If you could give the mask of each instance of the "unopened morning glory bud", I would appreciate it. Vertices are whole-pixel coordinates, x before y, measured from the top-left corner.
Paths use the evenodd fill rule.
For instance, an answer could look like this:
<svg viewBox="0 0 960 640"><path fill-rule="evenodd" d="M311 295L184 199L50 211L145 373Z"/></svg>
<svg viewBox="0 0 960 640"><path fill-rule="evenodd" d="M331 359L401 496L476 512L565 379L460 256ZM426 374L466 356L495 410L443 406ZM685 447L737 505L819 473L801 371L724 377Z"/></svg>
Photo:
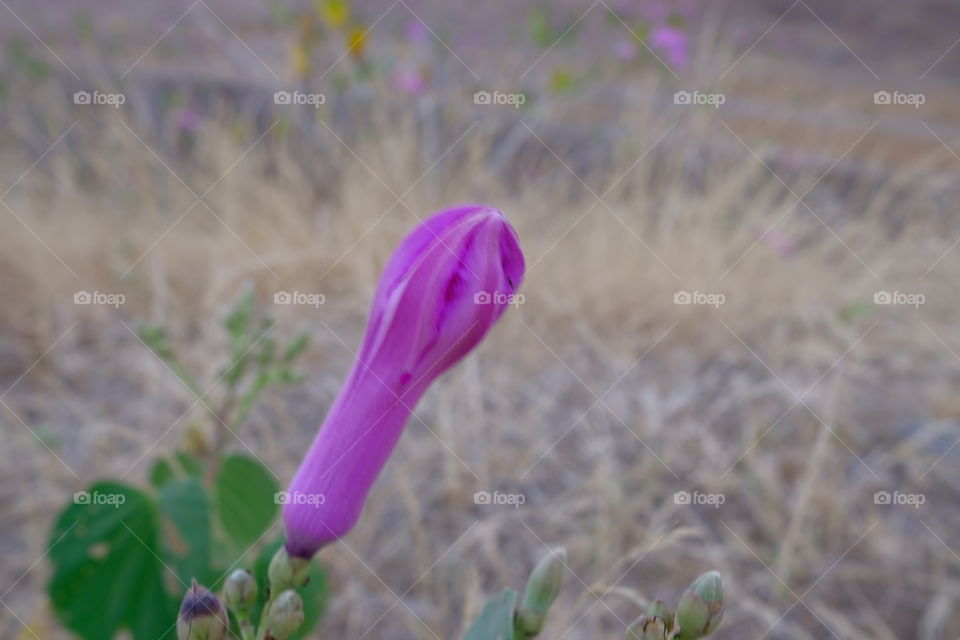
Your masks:
<svg viewBox="0 0 960 640"><path fill-rule="evenodd" d="M177 623L177 634L179 640L222 640L227 636L229 625L226 611L223 606L211 591L193 581L192 585L187 591L181 603Z"/></svg>
<svg viewBox="0 0 960 640"><path fill-rule="evenodd" d="M627 631L626 640L667 640L669 629L663 618L657 617L651 617L645 614L641 616L635 622L631 624Z"/></svg>
<svg viewBox="0 0 960 640"><path fill-rule="evenodd" d="M304 619L303 603L299 594L292 590L286 590L279 594L272 603L268 613L267 632L266 637L272 640L284 640L290 635L299 629Z"/></svg>
<svg viewBox="0 0 960 640"><path fill-rule="evenodd" d="M363 342L348 377L290 485L283 513L287 535L286 547L291 556L309 558L322 546L344 535L356 524L370 488L400 437L405 422L432 381L474 349L509 305L520 303L516 293L524 274L524 261L516 233L500 211L485 205L466 205L432 215L403 240L386 265L373 299Z"/></svg>
<svg viewBox="0 0 960 640"><path fill-rule="evenodd" d="M251 572L243 569L236 569L229 575L224 584L223 591L223 599L228 608L239 614L246 614L256 601L258 590L256 581Z"/></svg>
<svg viewBox="0 0 960 640"><path fill-rule="evenodd" d="M672 627L674 616L664 601L660 600L653 600L646 611L647 618L653 618L658 617L663 619L668 630Z"/></svg>
<svg viewBox="0 0 960 640"><path fill-rule="evenodd" d="M530 574L525 589L522 601L517 611L515 625L518 633L525 634L520 637L534 637L539 633L543 626L548 611L562 588L565 570L566 552L564 548L557 548L552 550L541 560Z"/></svg>
<svg viewBox="0 0 960 640"><path fill-rule="evenodd" d="M702 575L695 580L681 598L676 611L676 621L679 627L678 640L695 640L706 636L716 630L722 620L724 607L724 596L720 574L715 570Z"/></svg>
<svg viewBox="0 0 960 640"><path fill-rule="evenodd" d="M288 589L302 587L306 583L310 562L309 558L291 557L284 547L280 547L273 556L268 568L268 578L270 590L274 593Z"/></svg>

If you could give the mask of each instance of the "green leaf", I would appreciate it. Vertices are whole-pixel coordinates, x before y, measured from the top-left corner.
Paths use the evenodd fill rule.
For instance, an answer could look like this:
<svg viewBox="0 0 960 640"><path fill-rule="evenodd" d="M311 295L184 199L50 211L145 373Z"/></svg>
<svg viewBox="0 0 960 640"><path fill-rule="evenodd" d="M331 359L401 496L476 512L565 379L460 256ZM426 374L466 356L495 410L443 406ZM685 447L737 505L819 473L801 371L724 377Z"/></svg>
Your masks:
<svg viewBox="0 0 960 640"><path fill-rule="evenodd" d="M241 549L245 549L259 538L273 522L279 509L276 497L278 487L272 474L259 461L244 455L231 455L222 460L216 480L216 511L224 530L232 541Z"/></svg>
<svg viewBox="0 0 960 640"><path fill-rule="evenodd" d="M175 638L176 602L165 589L163 579L164 567L159 557L157 509L148 496L134 488L114 482L98 482L76 495L74 503L67 506L60 514L51 533L49 557L53 565L53 572L47 588L56 615L65 626L87 640L111 640L120 629L129 629L135 640L166 640Z"/></svg>
<svg viewBox="0 0 960 640"><path fill-rule="evenodd" d="M327 573L317 561L313 559L308 575L308 581L305 586L297 590L304 602L304 621L299 630L290 636L290 640L298 640L306 637L319 621L324 613L327 605L330 593L330 587ZM283 542L281 538L264 547L259 554L255 562L253 571L258 583L261 587L258 601L252 611L251 619L258 620L263 607L267 581L267 574L270 561Z"/></svg>
<svg viewBox="0 0 960 640"><path fill-rule="evenodd" d="M159 458L153 464L149 473L149 481L152 486L159 489L174 479L175 473L172 466L169 461L164 458Z"/></svg>
<svg viewBox="0 0 960 640"><path fill-rule="evenodd" d="M505 588L499 595L489 600L479 616L471 626L464 637L464 640L514 640L514 618L517 596L517 592L509 588Z"/></svg>
<svg viewBox="0 0 960 640"><path fill-rule="evenodd" d="M181 482L169 483L161 490L159 498L164 545L171 565L175 570L181 582L188 585L194 577L199 583L212 589L216 587L216 582L221 575L211 567L210 501L202 486L198 480L192 478Z"/></svg>

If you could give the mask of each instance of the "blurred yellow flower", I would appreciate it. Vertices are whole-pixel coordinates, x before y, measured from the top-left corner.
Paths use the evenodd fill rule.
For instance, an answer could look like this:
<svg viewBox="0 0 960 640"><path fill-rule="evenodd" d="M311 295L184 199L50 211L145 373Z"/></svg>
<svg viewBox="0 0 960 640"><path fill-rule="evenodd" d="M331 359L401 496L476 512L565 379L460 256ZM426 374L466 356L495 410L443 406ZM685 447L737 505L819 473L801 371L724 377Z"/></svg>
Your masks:
<svg viewBox="0 0 960 640"><path fill-rule="evenodd" d="M352 27L348 35L348 51L353 55L357 57L362 56L366 44L367 36L367 30L362 26L359 25Z"/></svg>
<svg viewBox="0 0 960 640"><path fill-rule="evenodd" d="M328 26L335 29L339 29L346 25L349 20L351 13L350 6L348 0L316 0L315 5L317 13Z"/></svg>

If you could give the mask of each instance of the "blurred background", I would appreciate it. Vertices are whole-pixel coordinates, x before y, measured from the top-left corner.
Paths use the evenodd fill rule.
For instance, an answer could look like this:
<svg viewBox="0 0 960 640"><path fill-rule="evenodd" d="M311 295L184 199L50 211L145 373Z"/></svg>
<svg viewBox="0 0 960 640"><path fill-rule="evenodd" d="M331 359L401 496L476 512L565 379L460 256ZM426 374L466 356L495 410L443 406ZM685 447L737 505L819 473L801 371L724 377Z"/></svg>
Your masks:
<svg viewBox="0 0 960 640"><path fill-rule="evenodd" d="M224 447L257 455L283 487L289 480L352 363L378 274L393 247L421 218L458 202L487 202L503 210L517 229L529 265L521 303L508 312L476 354L438 381L416 410L354 533L319 555L330 574L331 599L315 638L456 638L500 585L518 585L547 547L567 545L570 574L543 638L618 638L652 598L675 599L697 574L715 567L723 573L729 601L719 639L943 639L960 637L960 396L960 332L956 324L960 262L960 110L960 7L945 0L887 2L646 0L474 2L316 0L129 2L0 0L0 427L3 431L0 543L0 636L11 638L67 638L45 596L53 520L74 493L100 477L145 484L153 459L181 447L203 452L220 433L205 404L138 327L164 327L166 345L201 382L200 397L219 401L220 364L231 351L223 317L242 294L274 320L269 332L285 340L305 329L311 342L298 362L303 381L268 389Z"/></svg>

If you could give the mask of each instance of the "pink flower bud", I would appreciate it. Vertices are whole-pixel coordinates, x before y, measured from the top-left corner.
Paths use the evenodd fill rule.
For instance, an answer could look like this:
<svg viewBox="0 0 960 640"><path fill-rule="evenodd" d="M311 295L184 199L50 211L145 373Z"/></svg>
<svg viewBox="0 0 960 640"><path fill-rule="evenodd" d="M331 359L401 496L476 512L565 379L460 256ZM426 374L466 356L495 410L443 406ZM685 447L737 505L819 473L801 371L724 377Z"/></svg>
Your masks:
<svg viewBox="0 0 960 640"><path fill-rule="evenodd" d="M402 242L388 262L375 294L363 343L345 383L291 483L283 513L287 534L286 547L291 556L309 558L322 546L346 534L357 522L368 492L398 440L406 420L432 381L468 354L479 343L507 307L519 301L516 295L524 274L524 259L514 230L499 210L485 205L466 205L438 213L423 222Z"/></svg>

